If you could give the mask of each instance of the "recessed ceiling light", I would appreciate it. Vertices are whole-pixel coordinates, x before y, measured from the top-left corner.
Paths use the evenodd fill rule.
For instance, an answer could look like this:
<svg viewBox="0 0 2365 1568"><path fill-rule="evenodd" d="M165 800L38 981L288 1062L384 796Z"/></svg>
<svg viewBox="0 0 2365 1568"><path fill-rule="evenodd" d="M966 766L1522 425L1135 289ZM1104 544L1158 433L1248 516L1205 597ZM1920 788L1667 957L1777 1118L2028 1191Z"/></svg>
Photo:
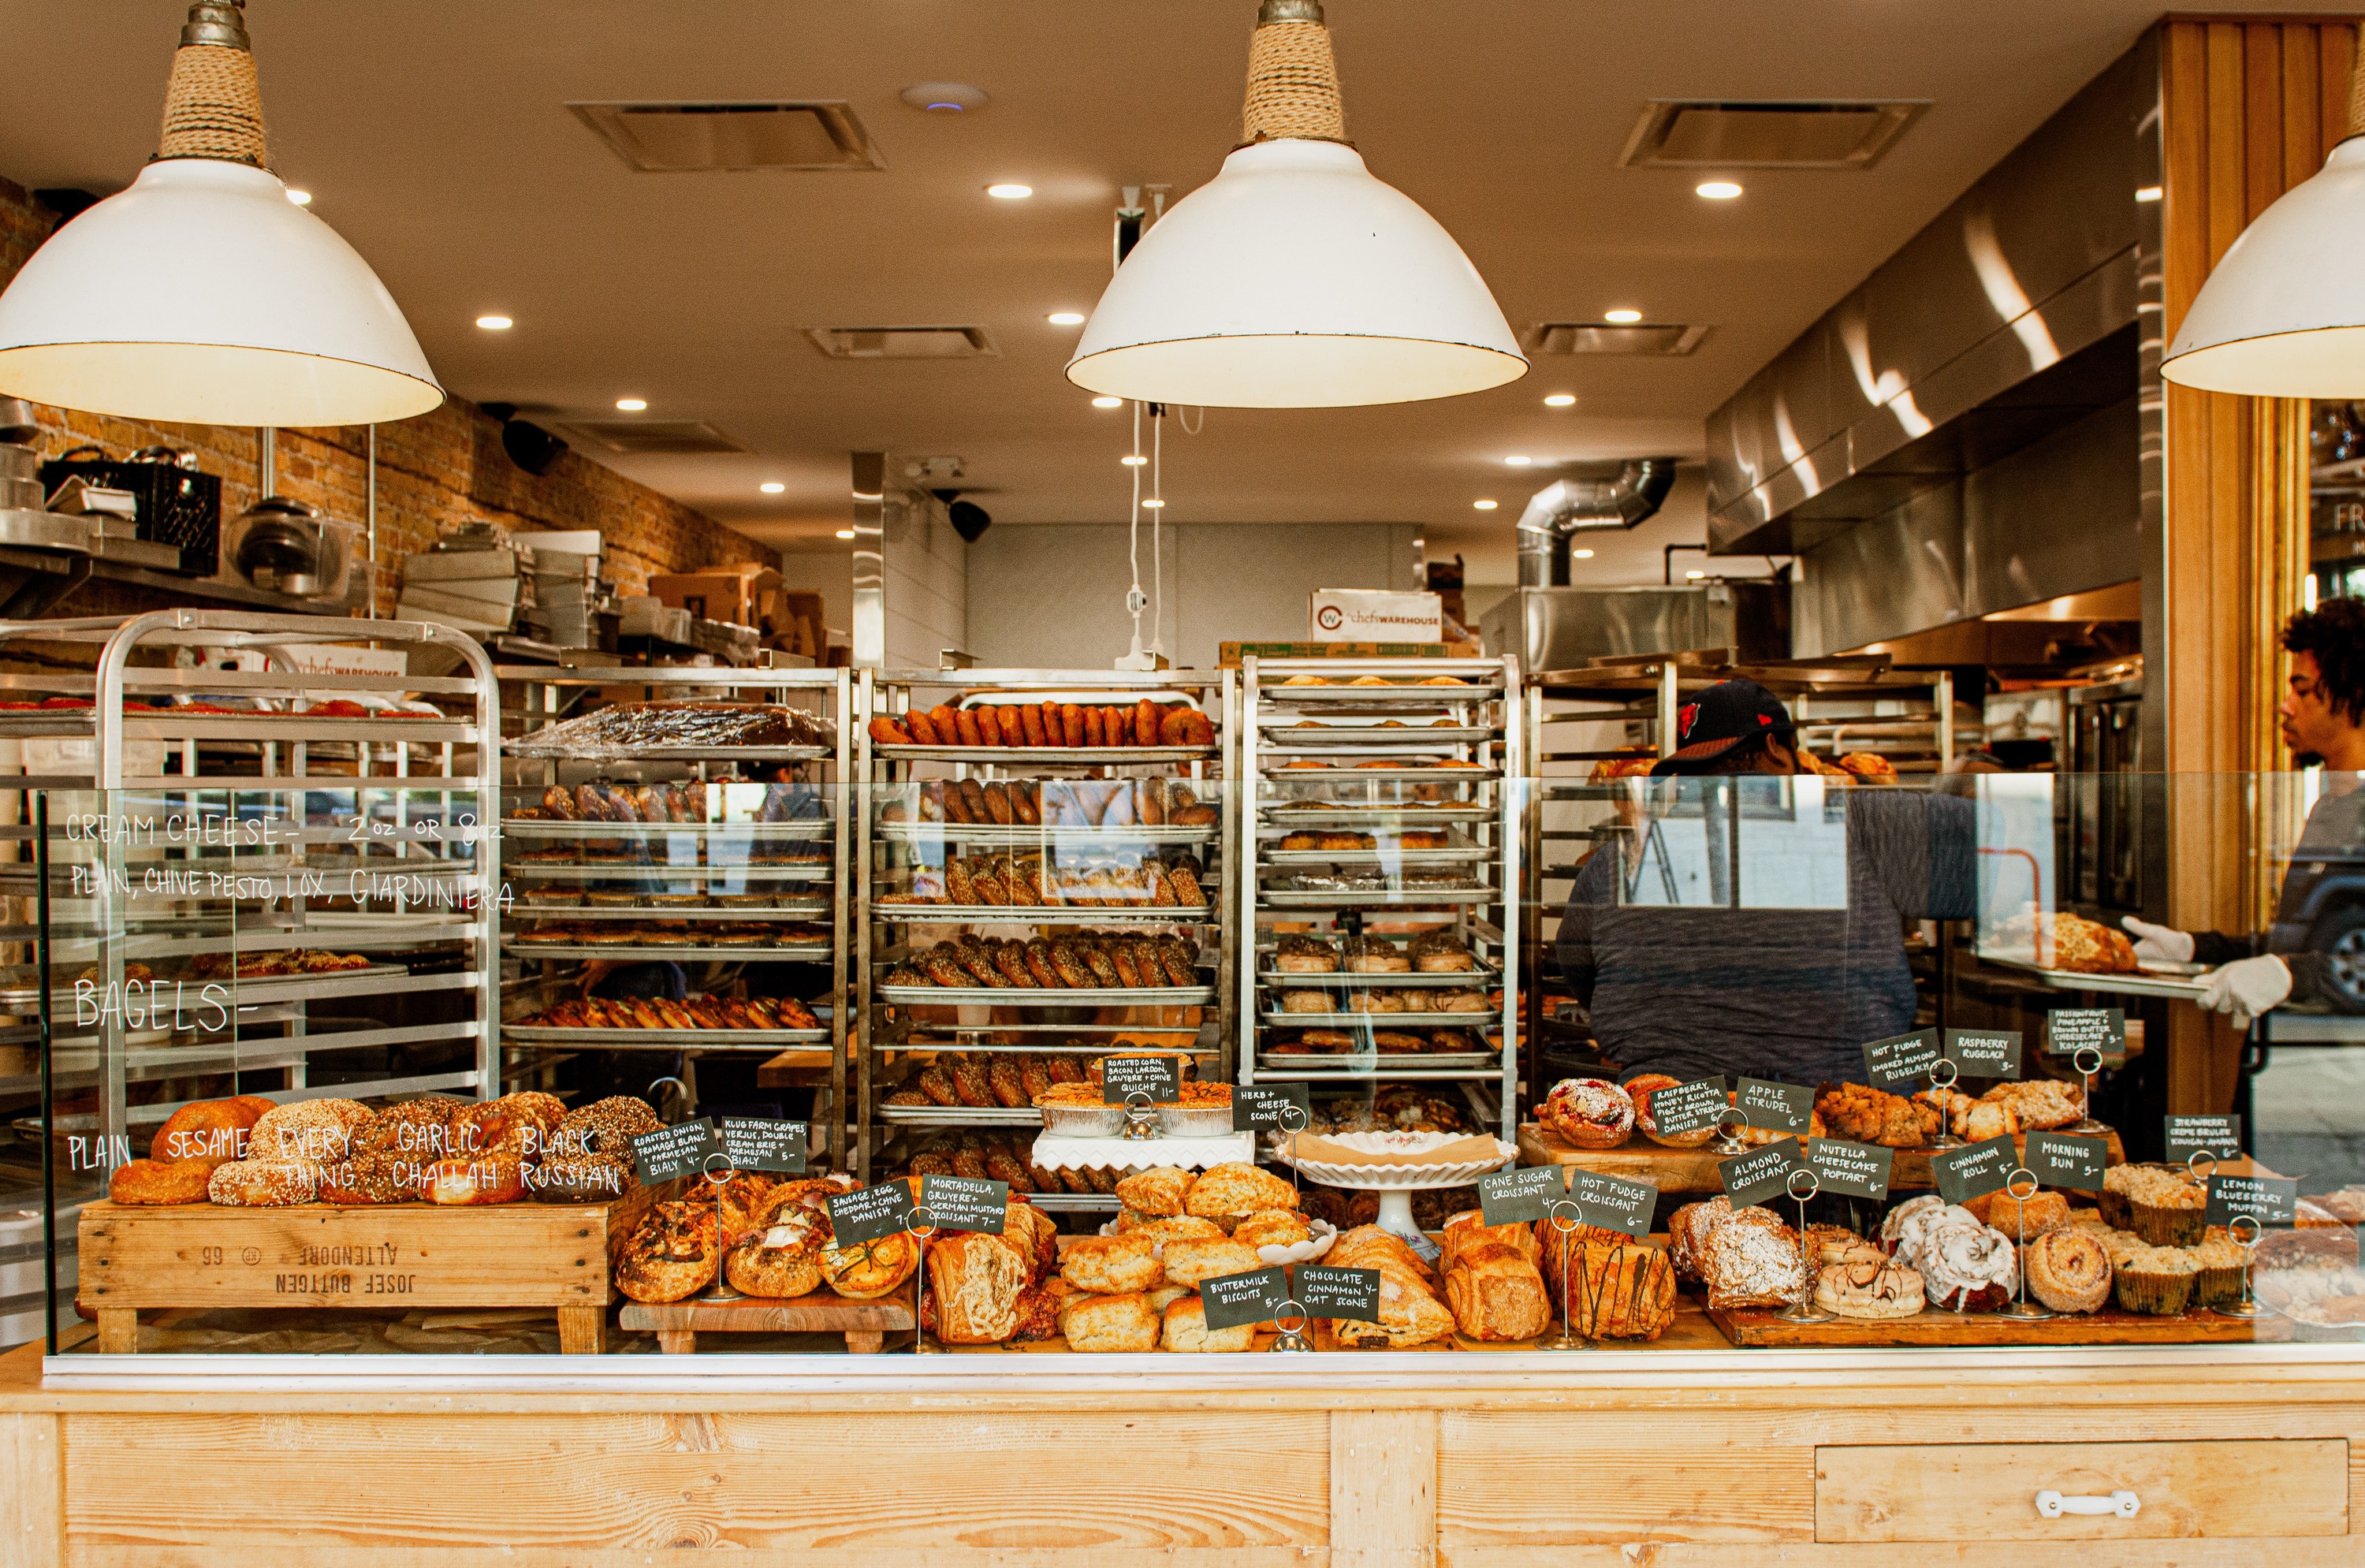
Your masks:
<svg viewBox="0 0 2365 1568"><path fill-rule="evenodd" d="M1697 580L1703 579L1707 575L1705 570L1687 570L1686 575L1687 580Z"/></svg>
<svg viewBox="0 0 2365 1568"><path fill-rule="evenodd" d="M292 203L300 207L309 205L313 198L311 193L307 190L290 187L286 190L286 198Z"/></svg>
<svg viewBox="0 0 2365 1568"><path fill-rule="evenodd" d="M1104 409L1121 408L1124 404L1124 399L1112 396L1100 396L1092 399L1092 407Z"/></svg>
<svg viewBox="0 0 2365 1568"><path fill-rule="evenodd" d="M856 531L850 527L835 531L835 537L840 540L853 540L856 536Z"/></svg>
<svg viewBox="0 0 2365 1568"><path fill-rule="evenodd" d="M617 399L615 406L619 411L634 412L644 410L648 406L645 399L635 398L625 398Z"/></svg>
<svg viewBox="0 0 2365 1568"><path fill-rule="evenodd" d="M1149 461L1147 457L1139 454L1127 454L1121 458L1122 465L1130 467L1136 467L1146 465Z"/></svg>
<svg viewBox="0 0 2365 1568"><path fill-rule="evenodd" d="M1506 456L1505 461L1507 465L1515 467L1524 467L1531 465L1532 460L1530 456L1519 454Z"/></svg>
<svg viewBox="0 0 2365 1568"><path fill-rule="evenodd" d="M1743 187L1738 184L1728 181L1710 181L1702 183L1696 187L1696 194L1704 198L1714 200L1727 200L1738 197L1743 194Z"/></svg>
<svg viewBox="0 0 2365 1568"><path fill-rule="evenodd" d="M1050 324L1058 326L1073 326L1084 324L1086 318L1082 313L1069 311L1059 311L1049 314L1046 319Z"/></svg>
<svg viewBox="0 0 2365 1568"><path fill-rule="evenodd" d="M786 487L784 482L773 481L760 483L759 489L763 494L779 494L784 492Z"/></svg>
<svg viewBox="0 0 2365 1568"><path fill-rule="evenodd" d="M481 329L488 330L506 330L512 327L513 321L510 317L499 315L487 315L476 318L476 325Z"/></svg>
<svg viewBox="0 0 2365 1568"><path fill-rule="evenodd" d="M1579 559L1589 559L1595 556L1595 551L1589 548L1573 549L1571 553L1573 558Z"/></svg>
<svg viewBox="0 0 2365 1568"><path fill-rule="evenodd" d="M1576 401L1575 395L1564 393L1557 393L1547 396L1543 400L1545 406L1557 409L1574 406Z"/></svg>
<svg viewBox="0 0 2365 1568"><path fill-rule="evenodd" d="M1631 324L1641 322L1644 317L1640 310L1630 308L1617 308L1604 311L1603 319L1607 322L1616 324Z"/></svg>
<svg viewBox="0 0 2365 1568"><path fill-rule="evenodd" d="M984 89L968 84L947 82L928 82L914 84L902 90L900 96L908 106L925 112L942 114L958 114L982 107L991 100Z"/></svg>
<svg viewBox="0 0 2365 1568"><path fill-rule="evenodd" d="M1018 183L998 183L986 187L986 194L994 198L1005 200L1021 200L1030 197L1034 193L1032 186Z"/></svg>
<svg viewBox="0 0 2365 1568"><path fill-rule="evenodd" d="M1163 509L1167 503L1163 498L1151 498L1144 500L1142 504L1146 509Z"/></svg>
<svg viewBox="0 0 2365 1568"><path fill-rule="evenodd" d="M1489 498L1481 498L1473 502L1474 509L1482 511L1490 511L1497 509L1498 504L1496 500Z"/></svg>
<svg viewBox="0 0 2365 1568"><path fill-rule="evenodd" d="M2137 188L2134 198L2139 203L2149 203L2160 201L2163 196L2163 188L2158 185Z"/></svg>

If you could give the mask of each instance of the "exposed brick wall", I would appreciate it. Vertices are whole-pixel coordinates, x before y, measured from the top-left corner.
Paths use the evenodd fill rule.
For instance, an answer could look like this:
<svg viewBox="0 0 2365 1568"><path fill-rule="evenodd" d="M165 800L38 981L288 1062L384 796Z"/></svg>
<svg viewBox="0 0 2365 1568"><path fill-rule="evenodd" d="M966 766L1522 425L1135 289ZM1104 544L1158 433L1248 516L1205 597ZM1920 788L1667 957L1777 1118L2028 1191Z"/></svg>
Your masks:
<svg viewBox="0 0 2365 1568"><path fill-rule="evenodd" d="M571 451L540 478L521 471L500 448L499 421L455 398L427 416L378 427L379 613L393 612L397 556L426 549L441 533L466 523L489 521L517 530L598 528L606 538L610 573L623 592L641 593L650 576L743 560L777 564L777 552ZM46 455L94 442L116 455L160 442L196 452L204 471L222 476L225 521L256 500L259 435L252 429L153 424L41 407L41 447ZM277 440L277 488L331 517L359 521L366 515L366 431L360 427L312 431L282 430ZM47 236L53 219L21 187L0 178L0 288ZM60 614L85 615L159 608L171 599L117 585L93 585L60 608Z"/></svg>

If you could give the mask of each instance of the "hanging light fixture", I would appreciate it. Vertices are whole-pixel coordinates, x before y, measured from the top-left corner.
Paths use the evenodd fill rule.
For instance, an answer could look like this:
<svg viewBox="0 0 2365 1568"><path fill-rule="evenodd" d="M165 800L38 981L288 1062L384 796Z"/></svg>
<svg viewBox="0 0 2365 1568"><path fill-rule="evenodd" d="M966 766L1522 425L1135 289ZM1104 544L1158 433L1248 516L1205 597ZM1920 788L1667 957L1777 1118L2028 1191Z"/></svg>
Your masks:
<svg viewBox="0 0 2365 1568"><path fill-rule="evenodd" d="M268 163L256 69L239 0L201 0L192 5L174 56L159 151L127 189L79 214L31 256L0 299L0 392L71 409L179 423L311 427L396 421L436 408L444 396L396 303L365 263L326 223L292 201Z"/></svg>
<svg viewBox="0 0 2365 1568"><path fill-rule="evenodd" d="M1168 405L1260 408L1342 407L1410 401L1475 392L1519 379L1529 367L1485 282L1447 231L1413 201L1373 176L1347 136L1333 54L1319 0L1263 0L1251 45L1242 142L1218 174L1149 229L1124 261L1083 331L1067 375L1091 391Z"/></svg>
<svg viewBox="0 0 2365 1568"><path fill-rule="evenodd" d="M2235 240L2205 280L2162 362L2161 374L2169 381L2203 390L2258 396L2354 399L2365 397L2365 53L2352 80L2346 135L2315 174L2281 196Z"/></svg>

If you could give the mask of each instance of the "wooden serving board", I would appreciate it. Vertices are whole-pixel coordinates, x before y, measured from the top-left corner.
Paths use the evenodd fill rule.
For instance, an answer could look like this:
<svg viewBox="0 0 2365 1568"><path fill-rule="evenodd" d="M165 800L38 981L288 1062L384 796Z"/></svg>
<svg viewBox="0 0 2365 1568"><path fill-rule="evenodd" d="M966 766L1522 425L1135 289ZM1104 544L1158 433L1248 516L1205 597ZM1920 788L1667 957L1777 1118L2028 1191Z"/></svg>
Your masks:
<svg viewBox="0 0 2365 1568"><path fill-rule="evenodd" d="M1774 1309L1707 1310L1708 1316L1733 1346L1743 1348L1854 1348L2242 1343L2280 1337L2271 1318L2244 1321L2197 1309L2172 1316L2145 1316L2108 1307L2092 1314L2062 1315L2034 1322L1927 1309L1912 1317L1884 1321L1836 1318L1822 1324L1795 1325L1780 1321Z"/></svg>
<svg viewBox="0 0 2365 1568"><path fill-rule="evenodd" d="M1673 1193L1713 1193L1723 1190L1716 1168L1727 1157L1706 1148L1671 1148L1637 1138L1616 1149L1600 1150L1578 1148L1540 1125L1522 1123L1517 1135L1521 1165L1573 1165L1590 1170L1653 1182L1660 1192ZM1897 1149L1889 1180L1892 1191L1933 1188L1935 1184L1931 1163L1933 1149ZM2124 1148L2116 1129L2107 1130L2109 1164L2125 1163ZM2015 1147L2024 1149L2026 1135L2015 1135ZM2235 1174L2237 1162L2229 1162L2221 1169Z"/></svg>
<svg viewBox="0 0 2365 1568"><path fill-rule="evenodd" d="M139 1311L154 1308L387 1307L549 1307L556 1312L564 1351L596 1354L603 1349L611 1242L636 1223L656 1194L638 1187L613 1203L442 1205L237 1207L205 1204L136 1206L98 1200L84 1206L79 1219L80 1299L96 1313L102 1351L136 1351Z"/></svg>
<svg viewBox="0 0 2365 1568"><path fill-rule="evenodd" d="M899 1299L850 1300L825 1290L802 1297L784 1299L748 1297L725 1303L693 1299L669 1304L626 1303L620 1313L620 1327L626 1331L655 1331L663 1354L693 1354L699 1332L843 1333L850 1353L879 1353L888 1333L911 1330L914 1322L909 1303Z"/></svg>

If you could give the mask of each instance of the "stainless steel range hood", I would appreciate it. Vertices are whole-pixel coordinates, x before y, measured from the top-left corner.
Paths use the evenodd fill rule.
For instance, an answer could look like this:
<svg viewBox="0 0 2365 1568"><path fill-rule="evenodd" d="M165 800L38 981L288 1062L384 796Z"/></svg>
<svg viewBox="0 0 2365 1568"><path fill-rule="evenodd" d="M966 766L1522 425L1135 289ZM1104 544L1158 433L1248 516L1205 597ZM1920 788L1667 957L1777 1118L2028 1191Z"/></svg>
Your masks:
<svg viewBox="0 0 2365 1568"><path fill-rule="evenodd" d="M1710 416L1708 426L1710 553L1799 555L1793 631L1799 655L1815 656L2144 575L2147 519L2156 537L2158 503L2158 59L2156 30L2089 84Z"/></svg>

